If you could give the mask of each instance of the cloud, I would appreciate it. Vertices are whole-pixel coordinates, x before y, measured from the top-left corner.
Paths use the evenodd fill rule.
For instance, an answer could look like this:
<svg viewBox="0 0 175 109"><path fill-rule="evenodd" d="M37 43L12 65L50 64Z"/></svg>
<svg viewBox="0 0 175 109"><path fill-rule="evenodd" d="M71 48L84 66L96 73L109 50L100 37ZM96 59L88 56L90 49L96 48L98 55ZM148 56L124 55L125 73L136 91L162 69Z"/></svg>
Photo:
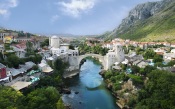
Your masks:
<svg viewBox="0 0 175 109"><path fill-rule="evenodd" d="M7 17L11 16L10 15L10 9L13 8L17 7L18 5L18 0L2 0L4 1L0 1L0 16Z"/></svg>
<svg viewBox="0 0 175 109"><path fill-rule="evenodd" d="M57 3L62 7L62 11L66 13L66 14L71 16L74 17L78 17L83 13L88 11L93 8L96 2L96 0L70 0L70 2L68 2L62 1Z"/></svg>
<svg viewBox="0 0 175 109"><path fill-rule="evenodd" d="M55 15L53 16L52 17L50 21L51 21L51 23L57 22L56 21L61 17L59 15Z"/></svg>

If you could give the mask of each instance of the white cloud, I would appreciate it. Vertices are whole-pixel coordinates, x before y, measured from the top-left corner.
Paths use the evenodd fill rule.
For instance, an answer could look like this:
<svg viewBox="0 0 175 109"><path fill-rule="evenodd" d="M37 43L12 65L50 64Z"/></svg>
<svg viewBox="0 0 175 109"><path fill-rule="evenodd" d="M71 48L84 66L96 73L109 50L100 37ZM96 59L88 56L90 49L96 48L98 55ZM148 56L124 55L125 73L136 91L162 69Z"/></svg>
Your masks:
<svg viewBox="0 0 175 109"><path fill-rule="evenodd" d="M2 0L4 1L0 1L0 16L7 17L9 17L10 13L10 9L13 8L17 7L18 5L18 0Z"/></svg>
<svg viewBox="0 0 175 109"><path fill-rule="evenodd" d="M70 2L68 2L62 1L57 3L62 6L62 11L69 15L74 17L78 17L83 13L88 11L93 8L96 2L96 0L70 0Z"/></svg>
<svg viewBox="0 0 175 109"><path fill-rule="evenodd" d="M59 15L54 15L53 17L52 15L51 22L52 23L53 23L57 21L60 17Z"/></svg>

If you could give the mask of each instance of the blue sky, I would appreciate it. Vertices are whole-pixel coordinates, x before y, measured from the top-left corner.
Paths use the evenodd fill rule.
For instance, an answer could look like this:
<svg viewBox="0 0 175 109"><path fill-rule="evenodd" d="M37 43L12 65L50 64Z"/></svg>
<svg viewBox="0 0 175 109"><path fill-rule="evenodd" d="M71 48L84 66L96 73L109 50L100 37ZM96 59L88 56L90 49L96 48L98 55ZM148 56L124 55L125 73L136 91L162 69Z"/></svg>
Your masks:
<svg viewBox="0 0 175 109"><path fill-rule="evenodd" d="M150 1L150 2L155 1L159 1L157 0L0 0L0 26L7 28L18 30L22 30L26 32L38 33L47 34L65 34L84 35L88 35L101 34L107 31L111 31L118 26L121 22L121 20L127 16L129 11L133 8L138 4Z"/></svg>

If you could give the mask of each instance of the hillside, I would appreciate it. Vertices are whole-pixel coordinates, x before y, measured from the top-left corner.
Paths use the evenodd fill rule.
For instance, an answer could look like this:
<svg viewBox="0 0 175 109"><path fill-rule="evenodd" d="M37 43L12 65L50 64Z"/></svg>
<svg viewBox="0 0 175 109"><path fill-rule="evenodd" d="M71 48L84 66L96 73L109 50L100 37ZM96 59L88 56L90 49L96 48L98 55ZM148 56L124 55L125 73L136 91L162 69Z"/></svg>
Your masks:
<svg viewBox="0 0 175 109"><path fill-rule="evenodd" d="M108 40L117 37L125 39L128 39L140 41L164 41L165 39L168 41L174 41L175 39L175 1L173 0L162 0L164 1L153 2L149 2L142 4L137 5L135 8L130 11L128 17L122 20L122 23L115 29L109 34L100 36Z"/></svg>
<svg viewBox="0 0 175 109"><path fill-rule="evenodd" d="M24 37L28 36L27 37L33 36L37 36L36 35L28 32L20 31L8 29L5 29L0 27L0 33L15 33L15 36Z"/></svg>

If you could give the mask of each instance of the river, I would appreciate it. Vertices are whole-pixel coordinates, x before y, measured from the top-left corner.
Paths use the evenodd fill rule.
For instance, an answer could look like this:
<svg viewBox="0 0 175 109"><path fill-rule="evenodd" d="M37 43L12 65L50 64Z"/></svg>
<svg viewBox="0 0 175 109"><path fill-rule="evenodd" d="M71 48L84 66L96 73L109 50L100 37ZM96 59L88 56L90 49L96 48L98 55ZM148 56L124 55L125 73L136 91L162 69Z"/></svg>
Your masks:
<svg viewBox="0 0 175 109"><path fill-rule="evenodd" d="M68 95L63 95L62 98L65 104L70 104L72 109L119 109L119 107L115 104L115 100L111 93L106 89L105 84L103 81L103 79L99 73L101 70L101 65L95 64L92 60L88 60L81 66L80 70L80 74L71 78L66 79L66 83L69 88L70 88L72 93ZM80 92L77 94L75 94L75 92Z"/></svg>

